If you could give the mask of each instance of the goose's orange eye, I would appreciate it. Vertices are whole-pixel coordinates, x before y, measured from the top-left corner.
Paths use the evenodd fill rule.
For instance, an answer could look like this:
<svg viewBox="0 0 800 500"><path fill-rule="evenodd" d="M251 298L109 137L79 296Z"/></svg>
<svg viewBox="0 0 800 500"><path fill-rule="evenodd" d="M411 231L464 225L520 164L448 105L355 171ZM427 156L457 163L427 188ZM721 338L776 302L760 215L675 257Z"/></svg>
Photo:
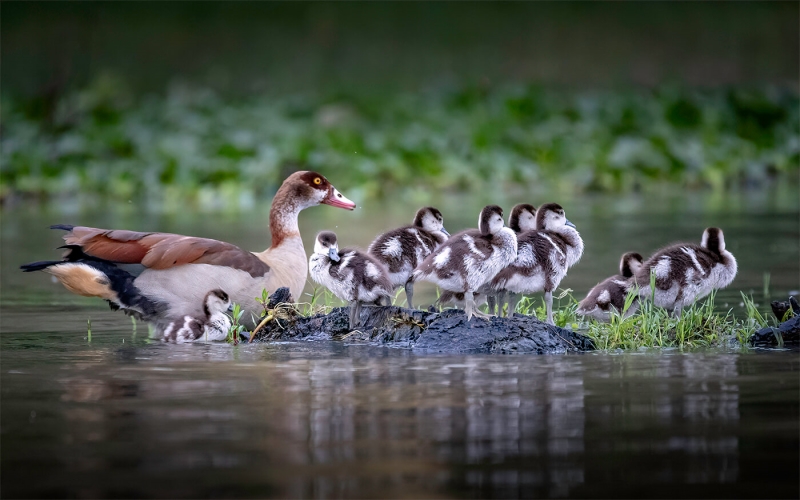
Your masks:
<svg viewBox="0 0 800 500"><path fill-rule="evenodd" d="M322 181L321 178L317 177L316 177L313 182L317 185L320 185Z"/></svg>

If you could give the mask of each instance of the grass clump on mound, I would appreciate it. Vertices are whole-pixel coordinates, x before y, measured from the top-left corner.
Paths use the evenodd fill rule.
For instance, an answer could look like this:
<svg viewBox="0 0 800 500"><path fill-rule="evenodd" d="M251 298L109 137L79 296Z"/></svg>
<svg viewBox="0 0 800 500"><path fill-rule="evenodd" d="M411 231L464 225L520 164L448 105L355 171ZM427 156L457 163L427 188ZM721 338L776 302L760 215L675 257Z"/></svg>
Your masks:
<svg viewBox="0 0 800 500"><path fill-rule="evenodd" d="M634 314L624 317L636 297L634 290L628 295L623 312L613 313L608 323L583 318L576 313L578 303L567 290L555 299L558 305L553 304L555 325L580 331L590 337L598 350L635 349L645 347L672 347L683 348L720 347L734 344L745 345L753 332L767 325L767 320L757 309L752 298L741 293L747 316L741 319L734 316L731 310L721 314L715 310L715 293L711 294L705 301L696 303L684 309L678 317L646 300L640 301L639 310ZM520 302L519 313L536 315L540 320L545 317L544 304L537 306L536 301L527 297Z"/></svg>

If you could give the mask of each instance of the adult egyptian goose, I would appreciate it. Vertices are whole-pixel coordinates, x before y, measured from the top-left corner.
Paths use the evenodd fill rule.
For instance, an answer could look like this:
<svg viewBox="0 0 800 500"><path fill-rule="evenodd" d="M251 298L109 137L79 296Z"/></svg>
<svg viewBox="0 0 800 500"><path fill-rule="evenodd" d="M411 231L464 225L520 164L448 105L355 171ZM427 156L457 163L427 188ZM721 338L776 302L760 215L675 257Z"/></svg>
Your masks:
<svg viewBox="0 0 800 500"><path fill-rule="evenodd" d="M197 340L214 341L224 341L232 324L231 318L225 312L232 312L232 303L227 293L219 289L208 291L203 302L203 317L186 316L158 325L158 329L161 339L166 342L183 343Z"/></svg>
<svg viewBox="0 0 800 500"><path fill-rule="evenodd" d="M479 230L467 230L452 236L438 249L427 257L423 261L412 274L412 281L430 281L446 291L464 294L464 308L469 321L473 315L484 318L489 317L475 308L474 294L482 286L493 278L502 269L514 261L517 251L517 240L513 231L504 226L502 209L494 204L483 208L479 217Z"/></svg>
<svg viewBox="0 0 800 500"><path fill-rule="evenodd" d="M530 204L523 203L513 206L508 221L508 227L514 231L517 235L523 232L536 229L536 208ZM480 294L486 297L489 313L494 315L502 312L503 306L507 299L507 291L503 289L488 293Z"/></svg>
<svg viewBox="0 0 800 500"><path fill-rule="evenodd" d="M723 232L720 228L710 227L704 230L700 245L685 243L674 244L658 251L648 258L634 275L635 282L639 287L640 298L645 299L653 298L655 305L671 311L678 317L683 308L708 295L714 290L728 286L737 274L737 262L733 255L726 250ZM655 289L651 291L650 282L651 272L655 278Z"/></svg>
<svg viewBox="0 0 800 500"><path fill-rule="evenodd" d="M536 213L536 230L525 232L517 235L518 245L518 253L514 261L502 270L482 290L488 292L499 290L508 290L509 296L508 316L513 315L522 294L544 291L548 323L554 324L552 313L552 292L566 275L568 269L580 259L584 247L583 242L574 224L565 217L564 209L559 204L549 203L540 207Z"/></svg>
<svg viewBox="0 0 800 500"><path fill-rule="evenodd" d="M353 249L339 251L337 238L334 232L322 231L317 235L313 253L309 261L310 274L313 280L327 288L340 299L350 303L350 328L355 328L360 325L360 314L362 303L379 304L383 300L390 301L394 287L383 264L369 254Z"/></svg>
<svg viewBox="0 0 800 500"><path fill-rule="evenodd" d="M606 322L610 320L612 311L623 312L626 297L635 284L633 278L634 274L642 267L643 259L641 255L635 252L629 252L622 255L619 266L619 274L610 277L599 283L589 291L587 295L579 304L577 314L588 317L592 317L600 321ZM632 315L638 310L638 296L625 312L625 317Z"/></svg>
<svg viewBox="0 0 800 500"><path fill-rule="evenodd" d="M368 247L368 252L385 265L389 272L389 277L394 287L404 286L407 300L408 307L413 309L413 282L409 280L414 269L429 255L445 242L450 235L443 226L443 218L441 212L433 207L423 207L416 212L412 225L394 229L378 236Z"/></svg>
<svg viewBox="0 0 800 500"><path fill-rule="evenodd" d="M232 244L210 239L164 233L138 232L63 225L52 227L69 231L64 237L67 250L63 260L22 266L24 271L43 270L54 275L73 293L104 298L114 306L148 321L157 322L185 316L200 317L207 292L215 289L225 289L232 301L239 304L245 312L242 322L251 326L251 316L258 317L262 310L255 298L260 297L263 289L271 292L282 286L288 287L295 300L299 298L308 274L307 258L298 226L298 215L303 209L321 204L352 210L356 205L336 190L324 176L314 172L300 171L292 174L282 183L273 200L269 216L272 246L261 253L248 252ZM115 264L139 264L145 268L138 276L133 276Z"/></svg>

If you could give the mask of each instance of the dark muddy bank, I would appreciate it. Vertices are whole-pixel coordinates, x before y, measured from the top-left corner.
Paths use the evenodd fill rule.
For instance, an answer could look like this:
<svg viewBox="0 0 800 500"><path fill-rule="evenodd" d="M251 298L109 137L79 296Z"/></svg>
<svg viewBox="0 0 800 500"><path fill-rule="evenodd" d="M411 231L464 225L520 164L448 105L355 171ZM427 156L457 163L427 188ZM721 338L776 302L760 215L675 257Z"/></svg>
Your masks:
<svg viewBox="0 0 800 500"><path fill-rule="evenodd" d="M800 305L795 297L791 296L788 301L773 301L771 304L774 316L780 320L787 316L787 312L791 309L793 316L775 327L768 326L757 331L750 337L750 343L755 346L763 346L800 345Z"/></svg>
<svg viewBox="0 0 800 500"><path fill-rule="evenodd" d="M347 307L334 308L330 313L304 317L292 309L277 306L282 302L291 302L290 297L281 289L272 294L268 309L278 308L280 312L255 333L254 341L261 342L280 340L342 340L408 348L417 351L431 353L498 353L502 354L531 353L541 354L586 351L594 348L589 338L569 330L546 324L532 317L516 315L512 318L493 317L488 320L477 318L468 321L463 311L451 309L440 312L413 310L394 306L382 307L363 307L361 315L361 326L353 331L349 328Z"/></svg>

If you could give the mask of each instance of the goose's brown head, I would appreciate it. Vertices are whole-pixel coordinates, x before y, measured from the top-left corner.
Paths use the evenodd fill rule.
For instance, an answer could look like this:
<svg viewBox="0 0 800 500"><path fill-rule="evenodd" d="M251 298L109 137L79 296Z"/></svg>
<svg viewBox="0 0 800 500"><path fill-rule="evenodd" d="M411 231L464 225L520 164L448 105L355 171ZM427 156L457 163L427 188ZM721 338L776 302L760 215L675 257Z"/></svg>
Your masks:
<svg viewBox="0 0 800 500"><path fill-rule="evenodd" d="M310 171L298 171L289 176L284 182L282 187L289 186L288 196L300 201L303 205L310 206L321 204L326 204L332 206L349 210L353 210L357 205L343 195L322 175L316 172Z"/></svg>

